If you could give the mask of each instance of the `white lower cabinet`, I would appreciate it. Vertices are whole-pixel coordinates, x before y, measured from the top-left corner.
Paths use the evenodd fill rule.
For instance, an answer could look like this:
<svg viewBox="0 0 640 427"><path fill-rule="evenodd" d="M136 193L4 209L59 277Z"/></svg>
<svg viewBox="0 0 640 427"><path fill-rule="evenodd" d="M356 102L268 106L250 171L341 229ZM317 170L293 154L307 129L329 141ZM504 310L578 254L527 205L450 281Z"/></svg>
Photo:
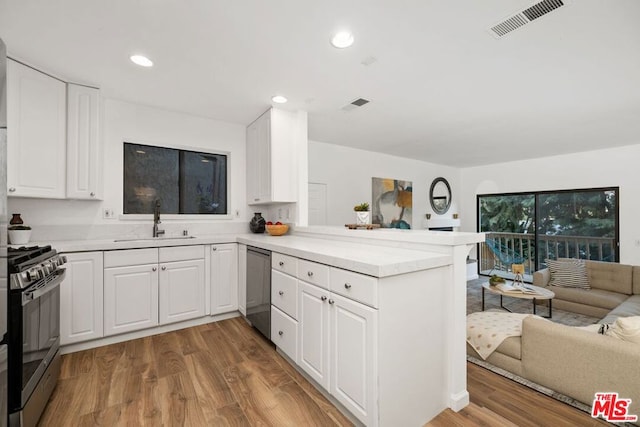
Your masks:
<svg viewBox="0 0 640 427"><path fill-rule="evenodd" d="M93 252L71 253L65 254L67 261L64 267L66 271L66 277L60 288L60 340L62 345L75 343L103 337L103 252Z"/></svg>
<svg viewBox="0 0 640 427"><path fill-rule="evenodd" d="M313 285L299 281L299 306L298 365L313 379L326 390L362 422L368 425L376 425L376 403L377 390L374 359L376 347L376 332L377 310Z"/></svg>
<svg viewBox="0 0 640 427"><path fill-rule="evenodd" d="M329 298L330 312L329 346L330 350L330 393L354 415L361 421L367 425L377 425L377 379L375 363L376 352L377 310L332 293Z"/></svg>
<svg viewBox="0 0 640 427"><path fill-rule="evenodd" d="M205 316L205 297L206 287L204 245L107 251L104 256L104 335L108 336L153 327L159 324L166 324Z"/></svg>
<svg viewBox="0 0 640 427"><path fill-rule="evenodd" d="M330 313L328 301L329 297L329 291L307 283L300 281L298 301L300 311L299 322L298 350L299 356L298 364L306 373L325 389L329 391L329 317Z"/></svg>
<svg viewBox="0 0 640 427"><path fill-rule="evenodd" d="M155 326L158 324L158 282L159 278L157 264L148 264L123 267L105 268L104 273L104 335L108 336Z"/></svg>
<svg viewBox="0 0 640 427"><path fill-rule="evenodd" d="M246 316L247 280L246 272L247 266L247 246L244 244L238 244L238 309L242 315Z"/></svg>
<svg viewBox="0 0 640 427"><path fill-rule="evenodd" d="M213 315L231 312L238 309L238 251L237 244L233 243L221 244L211 245L210 249L211 259L210 280L211 290L211 314ZM245 247L245 267L246 265L246 245Z"/></svg>
<svg viewBox="0 0 640 427"><path fill-rule="evenodd" d="M297 349L298 350L297 340L298 332L298 322L280 310L275 306L271 305L271 338L274 343L278 347L290 358L297 363L298 359Z"/></svg>
<svg viewBox="0 0 640 427"><path fill-rule="evenodd" d="M174 262L165 262L160 264L159 285L159 324L166 324L205 316L205 284L204 259L197 259Z"/></svg>

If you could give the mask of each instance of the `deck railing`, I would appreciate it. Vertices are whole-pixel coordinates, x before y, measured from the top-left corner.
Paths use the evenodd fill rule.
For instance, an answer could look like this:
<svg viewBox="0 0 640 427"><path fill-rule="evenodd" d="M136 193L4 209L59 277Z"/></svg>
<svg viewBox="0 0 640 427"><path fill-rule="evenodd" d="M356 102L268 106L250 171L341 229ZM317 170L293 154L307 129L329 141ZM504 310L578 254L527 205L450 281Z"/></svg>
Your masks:
<svg viewBox="0 0 640 427"><path fill-rule="evenodd" d="M575 258L616 262L616 240L612 238L587 236L539 235L538 259L541 265L545 259L568 258ZM531 274L538 269L535 264L535 253L536 249L535 238L534 234L494 232L486 232L486 238L495 240L502 246L523 255L526 274ZM492 270L505 272L509 270L510 266L502 265L486 244L480 243L480 272L487 274Z"/></svg>

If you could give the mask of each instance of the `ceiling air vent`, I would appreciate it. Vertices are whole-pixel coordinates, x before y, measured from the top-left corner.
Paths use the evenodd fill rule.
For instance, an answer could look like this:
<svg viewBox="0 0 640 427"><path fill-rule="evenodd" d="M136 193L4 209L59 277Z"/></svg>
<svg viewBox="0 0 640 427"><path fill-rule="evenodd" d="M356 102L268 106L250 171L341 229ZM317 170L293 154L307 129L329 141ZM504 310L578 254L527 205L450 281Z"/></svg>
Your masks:
<svg viewBox="0 0 640 427"><path fill-rule="evenodd" d="M365 105L370 102L369 100L362 98L358 98L340 109L344 110L342 111L350 111L358 107L361 107Z"/></svg>
<svg viewBox="0 0 640 427"><path fill-rule="evenodd" d="M511 16L495 25L490 28L491 33L498 38L502 37L509 33L550 12L566 5L567 0L544 0L526 9Z"/></svg>

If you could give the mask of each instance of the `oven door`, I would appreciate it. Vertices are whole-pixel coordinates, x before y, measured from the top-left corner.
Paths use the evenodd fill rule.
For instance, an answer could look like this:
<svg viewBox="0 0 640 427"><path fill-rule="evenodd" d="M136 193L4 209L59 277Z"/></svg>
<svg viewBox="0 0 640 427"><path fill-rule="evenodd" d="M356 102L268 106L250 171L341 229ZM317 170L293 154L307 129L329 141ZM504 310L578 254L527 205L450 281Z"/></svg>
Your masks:
<svg viewBox="0 0 640 427"><path fill-rule="evenodd" d="M33 392L44 372L58 350L59 346L60 316L60 284L65 278L65 269L59 269L51 275L22 292L22 379L21 402L23 406Z"/></svg>

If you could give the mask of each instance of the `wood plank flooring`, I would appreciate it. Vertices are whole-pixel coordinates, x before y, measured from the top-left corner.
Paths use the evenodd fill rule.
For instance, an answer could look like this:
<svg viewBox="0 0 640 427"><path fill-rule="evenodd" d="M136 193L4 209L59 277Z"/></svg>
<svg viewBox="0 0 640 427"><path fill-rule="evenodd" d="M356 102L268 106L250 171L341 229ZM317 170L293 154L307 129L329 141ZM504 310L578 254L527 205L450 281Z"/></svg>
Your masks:
<svg viewBox="0 0 640 427"><path fill-rule="evenodd" d="M274 350L271 344L248 326L242 317L75 353L63 356L61 377L40 422L40 426L347 426L352 424ZM468 364L468 386L472 403L457 414L447 409L427 426L505 426L574 425L587 426L606 425L584 413L475 365Z"/></svg>
<svg viewBox="0 0 640 427"><path fill-rule="evenodd" d="M250 328L242 318L232 319L66 355L62 358L62 372L56 388L40 421L40 426L309 426L348 426L353 425L278 354L270 343Z"/></svg>

